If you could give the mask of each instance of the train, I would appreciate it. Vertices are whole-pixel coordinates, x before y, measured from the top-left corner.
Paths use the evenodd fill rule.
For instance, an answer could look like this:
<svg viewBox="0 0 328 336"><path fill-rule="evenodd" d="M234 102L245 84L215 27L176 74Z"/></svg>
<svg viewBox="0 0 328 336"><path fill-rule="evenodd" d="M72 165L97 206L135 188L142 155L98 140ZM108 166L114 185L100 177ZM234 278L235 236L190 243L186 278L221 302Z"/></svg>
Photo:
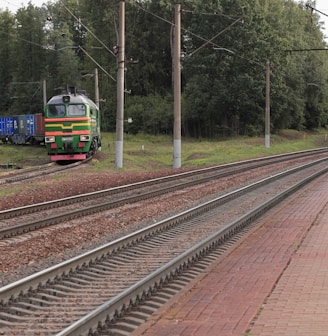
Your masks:
<svg viewBox="0 0 328 336"><path fill-rule="evenodd" d="M52 161L74 161L83 160L94 155L97 150L101 150L101 135L100 131L101 117L99 109L96 104L83 93L75 91L67 91L69 92L52 97L45 106L44 116L45 134L45 145L48 153Z"/></svg>
<svg viewBox="0 0 328 336"><path fill-rule="evenodd" d="M51 161L79 161L93 156L97 150L101 150L101 134L100 129L101 121L101 117L99 109L96 104L83 93L73 90L55 96L50 99L45 106L44 113L39 113L26 115L8 116L0 117L0 139L3 143L24 144L44 144Z"/></svg>

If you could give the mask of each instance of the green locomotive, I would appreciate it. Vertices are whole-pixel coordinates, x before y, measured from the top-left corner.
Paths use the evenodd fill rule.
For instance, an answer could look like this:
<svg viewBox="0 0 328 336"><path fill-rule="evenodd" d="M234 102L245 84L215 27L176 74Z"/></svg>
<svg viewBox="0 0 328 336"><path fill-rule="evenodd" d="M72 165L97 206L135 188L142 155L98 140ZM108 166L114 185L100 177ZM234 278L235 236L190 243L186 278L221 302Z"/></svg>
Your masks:
<svg viewBox="0 0 328 336"><path fill-rule="evenodd" d="M50 156L51 161L74 161L83 160L93 155L101 146L100 121L100 111L96 104L83 93L76 92L54 96L49 100L45 107L45 115L44 119L45 127L45 143L47 151Z"/></svg>

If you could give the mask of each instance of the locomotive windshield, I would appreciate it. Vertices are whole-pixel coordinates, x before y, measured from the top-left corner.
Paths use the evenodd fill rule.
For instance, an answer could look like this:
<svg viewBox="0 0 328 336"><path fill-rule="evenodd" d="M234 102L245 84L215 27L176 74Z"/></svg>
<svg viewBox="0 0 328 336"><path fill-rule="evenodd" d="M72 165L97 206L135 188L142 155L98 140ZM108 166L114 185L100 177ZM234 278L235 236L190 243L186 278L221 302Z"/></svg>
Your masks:
<svg viewBox="0 0 328 336"><path fill-rule="evenodd" d="M68 115L71 116L84 116L86 113L85 105L81 104L75 104L73 105L69 105L68 108Z"/></svg>
<svg viewBox="0 0 328 336"><path fill-rule="evenodd" d="M65 114L65 105L49 105L48 108L48 115L51 116L64 116Z"/></svg>
<svg viewBox="0 0 328 336"><path fill-rule="evenodd" d="M86 114L86 108L84 104L71 104L67 106L67 115L70 116L85 116ZM52 105L48 105L48 115L52 117L57 117L55 116L61 117L66 115L66 106L62 104L54 105L56 104Z"/></svg>

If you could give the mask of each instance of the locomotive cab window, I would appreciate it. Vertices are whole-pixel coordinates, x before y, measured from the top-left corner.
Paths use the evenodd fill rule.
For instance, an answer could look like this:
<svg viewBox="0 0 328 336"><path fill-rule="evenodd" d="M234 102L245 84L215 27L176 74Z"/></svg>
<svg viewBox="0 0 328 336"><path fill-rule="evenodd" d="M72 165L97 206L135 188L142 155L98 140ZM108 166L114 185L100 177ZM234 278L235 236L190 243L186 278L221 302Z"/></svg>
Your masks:
<svg viewBox="0 0 328 336"><path fill-rule="evenodd" d="M76 104L72 105L69 105L68 108L68 115L71 116L85 116L86 112L86 110L85 105L81 104Z"/></svg>
<svg viewBox="0 0 328 336"><path fill-rule="evenodd" d="M48 108L48 115L52 117L60 116L64 116L65 114L65 105L49 105Z"/></svg>

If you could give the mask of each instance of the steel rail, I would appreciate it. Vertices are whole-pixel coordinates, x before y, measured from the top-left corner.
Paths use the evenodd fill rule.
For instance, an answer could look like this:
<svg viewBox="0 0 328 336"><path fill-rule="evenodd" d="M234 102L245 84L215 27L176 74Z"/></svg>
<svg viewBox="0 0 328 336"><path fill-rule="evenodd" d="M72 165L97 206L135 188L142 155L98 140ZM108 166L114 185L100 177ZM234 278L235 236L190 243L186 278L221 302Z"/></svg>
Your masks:
<svg viewBox="0 0 328 336"><path fill-rule="evenodd" d="M103 304L85 316L57 334L57 336L84 336L82 335L94 336L98 335L98 331L105 330L119 318L123 317L126 312L135 307L141 302L151 297L152 294L177 277L181 275L193 265L200 261L212 251L218 248L270 209L304 186L320 176L328 172L328 166L308 177L263 203L239 218L226 225L210 236L183 253L165 265L161 267L118 295Z"/></svg>
<svg viewBox="0 0 328 336"><path fill-rule="evenodd" d="M88 158L85 160L61 166L53 163L49 163L39 166L31 167L19 170L20 171L11 172L7 175L0 175L0 185L2 185L21 181L38 177L43 176L70 169L74 168L89 161L92 158Z"/></svg>
<svg viewBox="0 0 328 336"><path fill-rule="evenodd" d="M220 165L208 167L190 171L152 179L145 181L138 182L94 192L73 196L41 203L10 209L0 211L0 220L14 217L23 214L33 213L39 211L53 208L73 204L85 200L102 197L130 190L136 189L142 186L151 186L163 182L171 180L177 180L186 177L196 176L200 174L215 172L237 167L232 173L243 171L242 165L255 164L254 168L267 165L273 160L279 163L293 158L305 157L315 155L322 153L328 152L328 148L318 148L320 149L302 151L282 154L246 160Z"/></svg>
<svg viewBox="0 0 328 336"><path fill-rule="evenodd" d="M61 213L38 220L34 220L28 223L14 225L7 228L0 229L0 239L5 239L33 231L37 229L43 228L58 224L62 222L82 217L83 216L90 215L102 211L110 209L130 203L136 202L147 199L180 189L183 187L191 186L196 184L203 183L209 179L214 178L212 176L186 182L178 183L172 186L161 188L158 181L165 181L167 177L146 181L146 184L156 185L157 189L141 193L131 196L115 200L106 201L98 204L67 212ZM100 194L104 196L112 192L116 192L122 188L118 187L96 193L98 198ZM128 189L143 185L143 182L133 184L122 187ZM219 173L221 177L229 174L232 172L222 172L224 173ZM307 165L317 164L317 161L313 161ZM238 168L238 171L242 170L244 168ZM324 160L326 159L319 159L318 161ZM300 168L295 169L303 169L301 165Z"/></svg>
<svg viewBox="0 0 328 336"><path fill-rule="evenodd" d="M120 296L121 291L124 291L128 283L132 284L132 278L139 282L144 277L148 278L147 273L148 266L155 271L151 264L144 268L141 264L139 272L137 270L138 277L134 276L134 265L139 259L139 252L144 251L144 259L145 263L152 254L151 249L157 255L156 250L160 245L167 246L167 243L173 247L180 240L175 240L174 235L182 236L186 234L185 230L189 231L189 227L198 227L200 218L207 218L206 209L215 211L211 216L213 216L209 223L213 223L214 227L221 222L216 220L221 210L217 206L223 203L218 200L217 205L213 199L212 207L209 202L204 203L205 209L201 206L193 208L196 213L182 216L180 221L178 216L170 217L169 223L162 222L162 226L155 228L159 223L150 227L153 231L142 234L135 240L132 236L130 240L116 247L115 251L106 243L107 249L89 259L85 259L74 267L63 268L61 274L58 274L41 282L35 281L35 285L30 284L26 284L26 290L22 290L21 293L12 293L12 299L6 302L2 302L3 306L0 320L4 322L3 326L8 326L8 333L11 329L10 325L15 331L22 330L23 324L19 329L18 325L27 321L26 328L35 326L37 328L32 332L41 332L42 328L56 330L56 333L65 328L77 318L81 318L85 314L89 315L87 308L91 310L94 305L88 306L92 295L105 295L109 298L114 298L114 294ZM279 183L280 174L276 174L277 178L267 182L262 186L267 197L272 197L272 192L267 193L268 189L275 193L289 185L291 180L300 179L304 180L303 171L291 179L289 178ZM74 299L77 287L80 287L80 295L76 296L82 298L86 294L84 309L81 310L82 306L76 305L76 311L77 315L69 313L74 300L67 305L65 303L70 297ZM326 160L322 160L318 167L312 168L308 168L306 174L313 174L314 169L317 175L326 172ZM157 289L157 286L146 289L141 295L138 295L135 302L131 302L131 306L153 294L151 293ZM107 318L106 324L110 324L114 320L124 314L125 309L124 306L115 310L112 319ZM162 266L161 259L168 263L169 258L163 258L165 253L165 247L163 257L159 256L159 263L155 266L158 271ZM245 201L247 206L249 197L253 198L258 193L257 189L251 194L246 193ZM112 291L116 279L121 279L119 288L115 288L115 292ZM103 284L112 283L108 288L107 292L103 292ZM101 281L97 283L93 281L98 273ZM244 201L238 199L232 207ZM39 325L44 318L48 319L49 315L49 320L44 320L46 324ZM125 262L129 262L128 268L124 268ZM232 210L231 215L235 218L235 212ZM165 233L165 228L173 231ZM172 274L172 279L180 272ZM57 321L55 325L51 325L52 321ZM125 279L126 274L129 274L129 279ZM0 290L0 301L3 296ZM98 325L105 326L101 321ZM104 305L98 299L99 305ZM291 175L296 171L290 170ZM198 232L204 232L202 224L202 229ZM229 239L232 234L225 237ZM185 253L179 248L181 254ZM235 233L240 234L239 229ZM171 238L173 245L169 243ZM167 282L171 278L165 278ZM186 223L182 222L185 217ZM121 266L123 271L120 274ZM246 207L250 210L250 205ZM113 272L117 268L117 273ZM50 316L56 317L54 320ZM269 188L266 184L270 183ZM233 237L234 242L237 239ZM7 309L8 303L8 313L6 313ZM37 309L40 305L40 311ZM324 169L320 168L324 165ZM212 236L211 232L208 236ZM109 272L105 272L106 268ZM159 284L162 286L163 282ZM55 303L58 302L59 306Z"/></svg>
<svg viewBox="0 0 328 336"><path fill-rule="evenodd" d="M72 168L89 161L93 158L91 156L83 161L76 162L65 166L57 167L53 170L49 170L49 167L53 167L55 165L53 163L49 163L44 165L33 167L26 168L18 171L12 172L8 174L2 175L0 172L0 185L7 184L20 181L45 175ZM222 166L228 166L236 164L245 163L258 160L264 160L271 159L277 157L284 158L285 156L287 160L291 156L300 156L313 155L326 152L328 148L322 147L322 148L307 150L276 155L240 161L223 165ZM212 167L204 168L197 171L216 169L221 166L214 166ZM189 171L184 174L190 173Z"/></svg>
<svg viewBox="0 0 328 336"><path fill-rule="evenodd" d="M0 220L16 217L23 214L33 213L37 211L47 210L88 200L133 190L141 187L154 186L159 189L144 193L139 193L135 196L126 198L122 198L117 200L100 204L96 206L87 207L81 210L71 211L53 216L48 217L41 220L37 220L27 223L14 225L8 228L0 229L0 239L8 238L42 228L57 224L63 221L78 218L85 215L89 215L99 211L116 207L129 203L135 202L146 199L150 197L158 196L171 191L202 183L212 179L226 176L232 174L272 163L271 160L288 160L291 154L283 154L267 158L261 158L212 167L205 168L195 171L172 175L118 187L107 189L100 191L61 199L37 204L31 206L27 206L6 210L0 211ZM216 174L185 182L181 182L169 187L160 188L160 184L183 177L191 177L195 176L204 172L213 172ZM305 151L293 153L292 157L297 156L312 155L326 151L326 148L314 151ZM253 164L252 168L243 165ZM228 169L232 167L234 168L233 173Z"/></svg>
<svg viewBox="0 0 328 336"><path fill-rule="evenodd" d="M75 219L86 215L90 215L101 211L111 209L126 204L135 202L164 194L168 192L201 183L214 178L213 176L207 176L196 180L196 179L187 182L177 183L173 186L161 188L159 184L160 181L166 181L167 177L145 181L146 185L150 184L155 185L157 189L116 200L104 202L81 209L70 211L52 216L48 216L40 220L34 220L28 223L14 225L0 230L0 239L5 239L46 227L60 223L64 221ZM125 187L129 190L136 188L138 186L144 186L143 182L136 183L121 187L109 189L95 193L98 199L100 193L103 197L106 195L118 192L120 190L124 190ZM226 172L219 172L217 176L223 177L232 173L228 171ZM11 217L12 212L3 211L4 218ZM47 202L43 207L48 208L49 203L53 205L53 202ZM242 171L246 168L239 167L236 171ZM95 197L94 193L91 193L91 198ZM41 206L38 211L45 210ZM89 195L82 195L83 199ZM28 211L25 207L23 211ZM317 161L313 161L314 165Z"/></svg>
<svg viewBox="0 0 328 336"><path fill-rule="evenodd" d="M155 234L159 233L184 221L204 213L252 190L268 183L310 167L328 160L328 158L324 158L274 175L233 191L227 194L223 195L171 217L140 230L76 257L17 281L4 287L0 288L0 308L6 301L15 300L16 295L27 295L31 288L36 288L56 279L64 276L73 270L78 269L83 265L87 265L96 261L103 256L134 244L145 239Z"/></svg>

